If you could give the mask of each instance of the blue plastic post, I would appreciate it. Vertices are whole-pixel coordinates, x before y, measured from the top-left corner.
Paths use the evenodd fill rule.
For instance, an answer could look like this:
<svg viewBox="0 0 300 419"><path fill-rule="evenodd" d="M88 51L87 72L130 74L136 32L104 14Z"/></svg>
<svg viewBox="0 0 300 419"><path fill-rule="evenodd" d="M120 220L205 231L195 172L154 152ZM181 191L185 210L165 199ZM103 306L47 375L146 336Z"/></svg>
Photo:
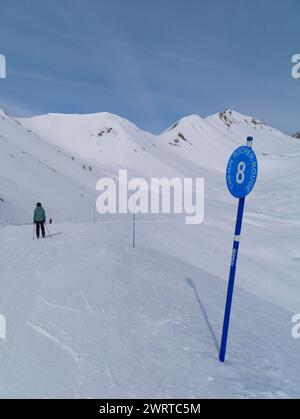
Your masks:
<svg viewBox="0 0 300 419"><path fill-rule="evenodd" d="M227 296L225 310L223 327L220 352L219 356L220 362L225 362L226 350L230 319L231 310L235 279L236 270L240 240L242 225L245 202L245 197L239 199L235 231L235 235L234 239L229 278ZM247 146L252 148L253 137L247 137Z"/></svg>
<svg viewBox="0 0 300 419"><path fill-rule="evenodd" d="M230 318L232 302L234 286L236 269L241 232L242 226L243 214L244 210L245 198L241 198L239 201L234 239L230 271L228 287L227 298L226 302L224 320L222 336L220 352L219 358L221 362L225 361L226 348Z"/></svg>

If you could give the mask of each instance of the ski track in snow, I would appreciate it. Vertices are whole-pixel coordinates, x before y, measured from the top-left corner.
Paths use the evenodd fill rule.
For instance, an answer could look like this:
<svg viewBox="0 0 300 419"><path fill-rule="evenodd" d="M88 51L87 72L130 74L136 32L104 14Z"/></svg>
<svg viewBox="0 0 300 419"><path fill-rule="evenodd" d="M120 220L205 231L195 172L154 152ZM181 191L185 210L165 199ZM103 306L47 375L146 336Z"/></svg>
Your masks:
<svg viewBox="0 0 300 419"><path fill-rule="evenodd" d="M38 332L58 345L65 351L69 354L76 364L78 364L80 359L80 357L72 348L72 347L62 342L50 332L50 331L43 327L34 325L28 321L28 325Z"/></svg>
<svg viewBox="0 0 300 419"><path fill-rule="evenodd" d="M72 312L77 313L81 313L81 310L74 308L63 305L56 304L51 302L47 299L46 298L42 298L42 301L50 307L54 308L55 309L63 310Z"/></svg>

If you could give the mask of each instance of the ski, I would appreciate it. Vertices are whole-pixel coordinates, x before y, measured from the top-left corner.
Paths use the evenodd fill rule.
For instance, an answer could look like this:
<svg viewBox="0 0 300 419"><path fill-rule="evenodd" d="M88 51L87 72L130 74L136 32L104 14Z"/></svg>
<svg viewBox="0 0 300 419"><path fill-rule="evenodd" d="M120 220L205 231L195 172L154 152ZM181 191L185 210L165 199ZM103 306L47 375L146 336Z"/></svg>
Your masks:
<svg viewBox="0 0 300 419"><path fill-rule="evenodd" d="M42 240L44 238L49 238L57 236L63 234L62 232L59 232L55 233L47 234L43 237L40 237L39 239L36 237L32 239L34 240Z"/></svg>

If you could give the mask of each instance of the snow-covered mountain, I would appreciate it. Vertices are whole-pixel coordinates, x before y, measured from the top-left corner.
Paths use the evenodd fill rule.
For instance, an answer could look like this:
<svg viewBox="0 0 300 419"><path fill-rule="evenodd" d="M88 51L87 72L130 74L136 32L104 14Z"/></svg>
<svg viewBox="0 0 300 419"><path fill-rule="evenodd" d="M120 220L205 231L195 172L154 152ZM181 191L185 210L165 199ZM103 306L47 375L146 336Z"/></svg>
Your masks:
<svg viewBox="0 0 300 419"><path fill-rule="evenodd" d="M245 143L247 135L254 136L254 147L259 157L260 174L255 193L250 196L251 201L257 198L256 211L264 212L266 204L272 208L272 213L283 214L287 211L295 215L298 213L297 188L298 165L300 148L299 143L290 137L254 118L226 109L225 111L206 118L194 115L183 118L159 136L142 131L133 124L117 116L106 113L87 115L61 115L53 114L24 119L13 120L4 115L0 129L8 142L12 142L14 147L21 147L20 140L23 148L16 154L14 163L18 165L18 158L25 161L24 150L30 154L28 167L24 171L24 185L20 188L27 193L27 199L22 199L22 205L31 208L31 200L39 199L45 201L53 218L59 221L68 221L77 217L82 221L91 219L90 205L95 203L95 180L103 175L116 176L119 169L126 168L131 176L196 176L205 178L207 203L217 200L231 202L231 198L224 187L224 173L228 157L235 147ZM13 208L17 207L20 200L10 196L8 191L3 197ZM42 180L38 183L26 180L26 176L33 172L32 176ZM30 169L33 155L38 165L37 169ZM18 171L14 169L4 173L13 172L12 181ZM38 190L28 193L30 187ZM57 201L50 201L55 194ZM51 190L55 183L56 193ZM42 165L40 176L37 170ZM69 182L69 186L63 186Z"/></svg>
<svg viewBox="0 0 300 419"><path fill-rule="evenodd" d="M17 119L18 123L34 136L38 136L41 142L46 143L57 153L62 153L64 157L75 162L80 166L91 167L97 176L107 174L112 175L116 174L119 168L127 168L132 175L152 176L173 175L203 175L214 172L214 180L223 182L224 169L228 156L235 146L245 143L246 135L253 135L255 140L255 149L262 157L261 171L272 159L275 166L274 155L282 155L299 152L299 145L290 137L266 125L254 118L245 116L227 109L225 111L204 119L196 115L192 115L182 119L160 135L156 136L138 129L135 125L117 116L106 113L102 113L90 115L64 115L52 114L25 119ZM289 172L288 165L283 163L278 165L281 170ZM268 167L266 167L266 175L270 174Z"/></svg>
<svg viewBox="0 0 300 419"><path fill-rule="evenodd" d="M91 212L90 206L94 204L94 186L97 176L89 167L85 167L82 161L73 159L71 155L50 143L25 127L18 121L1 112L0 117L0 146L1 150L0 179L1 209L1 217L2 223L27 223L32 221L32 207L35 201L43 201L48 208L49 216L51 215L57 220L62 219L73 222L78 213L87 217Z"/></svg>
<svg viewBox="0 0 300 419"><path fill-rule="evenodd" d="M285 273L289 272L290 280L298 278L298 273L290 258L295 257L295 242L286 234L289 230L295 241L299 240L295 233L299 228L298 220L300 200L298 190L300 145L298 141L256 119L228 109L206 118L194 115L183 118L158 136L146 132L120 117L106 113L87 115L68 115L52 114L23 119L12 118L2 112L0 116L1 154L0 174L1 222L22 224L31 222L32 210L36 201L42 201L50 217L56 222L93 221L96 198L95 184L100 176L117 176L119 169L127 169L130 176L158 177L163 176L188 176L205 178L205 222L200 228L204 229L210 226L217 226L212 237L220 234L225 243L231 239L236 203L226 189L224 175L228 157L237 146L244 144L247 136L252 135L254 139L254 148L259 158L259 176L255 191L247 198L246 221L255 230L259 227L270 232L276 230L279 236L274 238L270 251L271 267L264 273L265 283L256 285L257 292L270 286L268 293L272 301L283 302L296 309L298 298L288 290L289 285L276 275L281 292L280 298L270 285L275 281L273 275L281 270L285 253ZM262 267L265 262L257 263L265 253L257 250L258 244L250 244L247 260ZM212 266L209 257L202 265L215 275L220 275L219 264ZM208 235L203 243L207 244Z"/></svg>
<svg viewBox="0 0 300 419"><path fill-rule="evenodd" d="M26 383L25 396L67 396L216 397L238 396L269 397L296 397L299 386L300 367L299 342L291 338L291 318L300 306L299 266L300 233L299 210L300 142L253 118L227 109L205 119L195 115L184 117L158 136L148 133L120 117L106 113L87 115L68 115L52 114L28 118L13 118L1 111L0 118L0 198L1 224L30 224L34 203L41 200L55 223L52 231L64 231L63 235L44 242L32 242L30 226L6 227L1 231L0 240L2 274L0 308L10 322L7 342L0 342L1 374L0 395L21 394ZM96 197L96 181L101 176L116 176L119 169L127 169L130 176L188 176L205 178L205 220L202 225L190 226L173 216L137 216L137 250L131 250L131 218L124 215L117 218L99 217L96 227L92 223ZM259 162L259 177L255 189L247 199L238 270L236 298L233 310L233 328L229 352L231 362L227 369L218 365L217 348L223 313L237 202L228 193L225 183L225 170L228 157L237 146L245 144L248 135L254 136L254 146ZM77 220L86 223L74 225Z"/></svg>

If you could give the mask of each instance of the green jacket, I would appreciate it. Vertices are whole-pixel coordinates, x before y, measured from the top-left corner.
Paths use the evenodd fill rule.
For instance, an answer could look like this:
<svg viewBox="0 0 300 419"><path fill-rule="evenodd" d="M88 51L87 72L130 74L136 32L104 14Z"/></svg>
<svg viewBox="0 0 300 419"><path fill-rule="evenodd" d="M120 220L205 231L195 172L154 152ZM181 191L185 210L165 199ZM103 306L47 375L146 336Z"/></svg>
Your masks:
<svg viewBox="0 0 300 419"><path fill-rule="evenodd" d="M33 221L36 222L45 222L46 220L46 215L44 209L41 207L36 207L35 212L34 210Z"/></svg>

